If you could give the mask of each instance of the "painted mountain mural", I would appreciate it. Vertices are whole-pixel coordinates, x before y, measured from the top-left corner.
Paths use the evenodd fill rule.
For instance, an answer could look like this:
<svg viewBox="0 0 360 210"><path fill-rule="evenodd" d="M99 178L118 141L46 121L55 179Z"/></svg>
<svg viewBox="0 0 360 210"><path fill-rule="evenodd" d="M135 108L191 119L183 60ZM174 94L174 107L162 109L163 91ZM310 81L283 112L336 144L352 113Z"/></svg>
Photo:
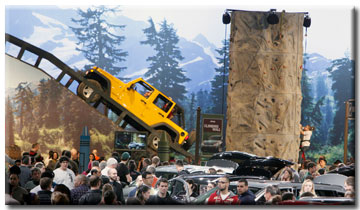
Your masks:
<svg viewBox="0 0 360 210"><path fill-rule="evenodd" d="M354 98L354 76L355 72L354 61L346 57L330 60L317 53L311 54L304 54L304 67L302 89L303 96L302 113L302 124L311 124L317 128L312 139L313 143L310 149L309 157L315 159L325 153L329 163L342 158L344 133L345 101ZM176 35L177 26L165 21L155 23L154 38L171 40L165 34L164 29L169 29L176 50L179 55L173 60L185 80L177 84L183 88L185 97L177 101L185 109L186 129L189 131L195 128L195 109L200 106L203 113L214 113L217 106L221 107L221 101L214 99L224 98L218 90L222 85L226 89L226 79L224 84L216 84L216 77L227 78L228 65L224 65L224 54L228 53L228 45L217 46L209 42L205 33L199 33L192 41ZM64 9L54 6L6 6L6 13L5 32L10 34L41 48L53 54L69 66L76 70L85 70L85 66L93 64L83 49L79 36L73 29L80 26L73 20L80 20L79 9ZM150 22L133 20L119 13L103 20L107 23L123 26L116 29L105 28L108 32L113 32L118 38L118 44L113 44L114 49L118 49L125 53L122 60L117 60L111 65L125 67L116 76L130 80L138 77L142 77L147 80L158 75L148 73L150 69L160 62L150 58L161 53L143 30L151 28ZM19 81L6 89L6 96L10 101L13 111L15 122L19 123L19 118L21 114L17 108L22 101L15 101L15 96L19 93L19 89L28 90L27 86L38 101L42 91L38 89L41 81L49 86L51 81L43 77L36 80ZM349 156L354 157L355 151L354 142L355 136L354 121L350 121L349 128ZM18 123L15 128L15 142L20 140L21 131ZM111 128L110 122L109 126L103 131L94 126L103 136L109 135ZM35 124L37 131L35 135L45 133L42 129L44 124ZM60 120L52 129L59 128L66 124L61 124L63 116L61 114ZM6 45L6 53L11 55L15 50ZM81 113L75 118L78 120L89 119ZM66 97L73 97L59 94L58 103ZM30 143L22 143L23 149L28 149ZM81 131L79 122L73 122L78 124L75 130ZM62 107L55 111L63 114ZM35 106L33 111L43 109ZM74 112L75 113L82 112L85 108ZM59 73L54 70L50 75ZM7 75L7 80L12 76ZM143 44L144 41L151 44ZM171 96L171 92L166 94ZM222 103L226 106L226 101ZM60 145L59 141L56 145Z"/></svg>

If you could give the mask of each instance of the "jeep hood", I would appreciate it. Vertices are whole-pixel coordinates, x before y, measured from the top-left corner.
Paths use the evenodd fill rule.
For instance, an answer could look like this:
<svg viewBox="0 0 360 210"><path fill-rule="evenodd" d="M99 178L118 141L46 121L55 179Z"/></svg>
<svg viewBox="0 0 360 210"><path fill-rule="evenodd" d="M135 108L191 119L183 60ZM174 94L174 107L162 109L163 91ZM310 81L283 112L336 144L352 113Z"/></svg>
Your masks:
<svg viewBox="0 0 360 210"><path fill-rule="evenodd" d="M270 179L276 173L283 168L288 165L293 165L293 162L269 156L267 157L262 157L251 154L245 152L235 151L224 151L226 152L217 153L212 156L209 160L217 159L221 159L230 160L238 163L238 167L233 171L233 174L241 176L245 175L258 176L264 176Z"/></svg>

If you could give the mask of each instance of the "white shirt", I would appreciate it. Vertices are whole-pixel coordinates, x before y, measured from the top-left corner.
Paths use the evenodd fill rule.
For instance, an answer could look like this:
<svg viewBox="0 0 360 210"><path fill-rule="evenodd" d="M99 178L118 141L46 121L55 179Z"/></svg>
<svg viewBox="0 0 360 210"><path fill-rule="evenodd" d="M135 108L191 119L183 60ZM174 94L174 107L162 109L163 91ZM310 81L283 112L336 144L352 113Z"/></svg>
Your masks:
<svg viewBox="0 0 360 210"><path fill-rule="evenodd" d="M57 169L53 171L55 175L53 181L54 182L57 184L62 184L66 185L71 191L74 187L74 185L75 175L73 171L67 168L65 171L60 168L57 168Z"/></svg>
<svg viewBox="0 0 360 210"><path fill-rule="evenodd" d="M305 146L310 146L310 140L312 133L312 131L304 131L303 138L302 146L304 147Z"/></svg>
<svg viewBox="0 0 360 210"><path fill-rule="evenodd" d="M108 177L108 172L110 168L109 167L105 167L101 172L101 174Z"/></svg>
<svg viewBox="0 0 360 210"><path fill-rule="evenodd" d="M230 192L228 192L228 193L224 195L220 193L221 199L224 200L230 195Z"/></svg>

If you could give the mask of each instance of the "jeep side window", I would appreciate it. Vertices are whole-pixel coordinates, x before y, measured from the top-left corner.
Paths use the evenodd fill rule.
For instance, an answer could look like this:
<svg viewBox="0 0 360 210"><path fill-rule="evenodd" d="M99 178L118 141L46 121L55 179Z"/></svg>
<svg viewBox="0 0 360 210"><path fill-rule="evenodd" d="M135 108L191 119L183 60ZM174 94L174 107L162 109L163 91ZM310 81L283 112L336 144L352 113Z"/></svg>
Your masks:
<svg viewBox="0 0 360 210"><path fill-rule="evenodd" d="M153 89L145 83L141 81L140 81L136 83L135 82L133 89L146 98L147 98L153 93Z"/></svg>
<svg viewBox="0 0 360 210"><path fill-rule="evenodd" d="M166 113L168 112L171 107L172 107L173 103L164 97L163 95L159 94L154 101L154 104L161 109Z"/></svg>

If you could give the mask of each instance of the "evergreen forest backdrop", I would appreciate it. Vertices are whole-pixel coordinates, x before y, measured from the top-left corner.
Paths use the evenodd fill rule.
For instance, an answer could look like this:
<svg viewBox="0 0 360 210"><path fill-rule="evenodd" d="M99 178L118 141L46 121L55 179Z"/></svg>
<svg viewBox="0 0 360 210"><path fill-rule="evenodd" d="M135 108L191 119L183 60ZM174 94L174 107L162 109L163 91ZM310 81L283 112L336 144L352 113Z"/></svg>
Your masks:
<svg viewBox="0 0 360 210"><path fill-rule="evenodd" d="M217 47L206 40L206 35L199 34L194 40L187 40L178 36L176 26L164 19L160 22L154 22L150 16L147 22L134 21L121 15L121 7L111 7L100 6L76 10L53 8L49 11L41 8L26 8L10 7L6 9L6 32L25 40L53 53L70 66L79 71L83 71L95 65L104 69L124 81L129 81L140 76L144 78L151 84L172 98L185 109L186 116L186 131L195 130L196 111L197 107L201 107L203 113L226 114L226 98L229 60L228 59L229 43L227 39L222 41L222 46ZM344 57L332 60L326 58L316 53L308 54L304 53L302 88L303 93L301 124L308 124L316 127L311 140L312 144L307 156L315 160L321 155L325 155L330 165L337 159L342 160L343 150L345 107L345 101L354 97L355 86L354 71L354 61L344 52ZM66 95L59 95L54 85L48 81L41 81L35 87L31 88L31 84L26 83L20 84L16 87L7 87L6 116L7 142L21 141L31 143L41 133L48 135L57 135L56 129L61 128L69 131L69 136L60 136L68 141L73 132L81 133L81 125L75 125L64 123L68 120L77 123L74 118L85 119L84 114L64 112L64 107L70 108L74 106L70 100L66 100ZM349 121L349 156L355 157L355 121ZM47 38L39 32L39 28L51 35ZM102 133L98 135L109 135L111 126ZM28 123L30 118L35 118L37 123ZM11 49L6 48L7 52L11 54ZM43 142L47 139L42 134Z"/></svg>

